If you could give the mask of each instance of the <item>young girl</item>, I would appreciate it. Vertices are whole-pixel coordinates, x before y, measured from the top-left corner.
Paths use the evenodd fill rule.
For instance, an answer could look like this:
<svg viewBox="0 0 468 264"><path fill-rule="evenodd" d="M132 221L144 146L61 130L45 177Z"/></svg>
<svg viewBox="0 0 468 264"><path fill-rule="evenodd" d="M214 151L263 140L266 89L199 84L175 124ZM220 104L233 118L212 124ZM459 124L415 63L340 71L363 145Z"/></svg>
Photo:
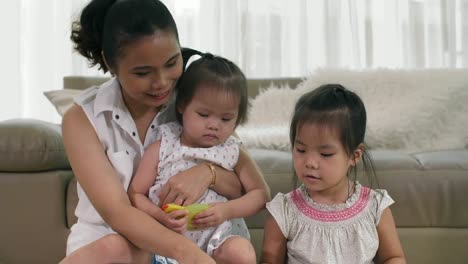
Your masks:
<svg viewBox="0 0 468 264"><path fill-rule="evenodd" d="M219 263L256 263L254 247L249 243L250 238L246 224L242 218L259 212L269 200L269 190L262 177L244 173L246 167L238 162L240 141L232 136L237 125L245 121L247 114L247 88L245 76L236 65L226 59L208 54L202 54L202 57L191 64L179 81L176 99L176 105L179 121L159 126L160 140L149 146L144 155L129 189L129 195L133 204L169 228L184 235L193 241ZM167 214L161 210L161 190L170 177L197 164L204 164L212 170L211 187L216 185L216 171L212 164L216 164L227 170L235 170L246 193L240 198L231 201L209 188L197 202L211 205L208 209L196 215L193 221L198 230L186 230L187 211L178 211ZM186 197L179 197L182 204Z"/></svg>
<svg viewBox="0 0 468 264"><path fill-rule="evenodd" d="M361 159L368 172L373 172L370 158L364 147L364 140L366 124L366 111L363 103L358 96L340 85L332 84L322 86L302 96L296 104L290 128L290 140L293 147L293 157L295 172L302 185L297 189L287 194L278 193L273 200L266 205L271 215L266 219L262 263L373 263L374 259L381 263L405 263L405 259L391 212L389 208L393 201L385 190L372 190L361 185L356 179L356 166Z"/></svg>

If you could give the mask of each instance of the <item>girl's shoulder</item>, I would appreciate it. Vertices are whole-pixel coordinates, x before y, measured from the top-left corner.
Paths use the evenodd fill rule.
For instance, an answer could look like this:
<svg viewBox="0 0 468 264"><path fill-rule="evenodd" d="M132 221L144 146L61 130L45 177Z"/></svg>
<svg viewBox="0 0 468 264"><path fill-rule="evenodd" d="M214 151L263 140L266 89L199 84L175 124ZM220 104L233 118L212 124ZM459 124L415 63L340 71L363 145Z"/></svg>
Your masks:
<svg viewBox="0 0 468 264"><path fill-rule="evenodd" d="M176 122L171 122L159 125L157 128L157 139L160 140L174 140L180 138L183 128L179 123L175 121Z"/></svg>
<svg viewBox="0 0 468 264"><path fill-rule="evenodd" d="M389 194L387 190L383 189L371 189L367 187L361 187L369 193L368 197L369 203L370 203L377 207L383 207L385 208L389 206L394 203L394 201Z"/></svg>
<svg viewBox="0 0 468 264"><path fill-rule="evenodd" d="M177 122L168 122L170 123L161 124L157 126L156 137L156 141L160 142L159 146L160 158L161 160L165 160L169 154L176 151L180 151L180 136L182 132L182 126Z"/></svg>
<svg viewBox="0 0 468 264"><path fill-rule="evenodd" d="M286 210L290 210L293 203L292 199L292 195L294 191L285 194L280 192L276 194L272 200L266 204L267 209L273 214L281 212L285 212Z"/></svg>
<svg viewBox="0 0 468 264"><path fill-rule="evenodd" d="M287 237L290 231L292 221L291 220L297 217L297 209L292 205L290 193L285 194L281 193L277 193L273 199L269 202L267 202L266 207L271 216L273 217L281 230L284 236Z"/></svg>
<svg viewBox="0 0 468 264"><path fill-rule="evenodd" d="M369 200L370 206L370 211L373 215L375 220L375 224L378 224L380 220L382 214L384 210L394 203L394 201L389 194L385 189L373 189L375 190L370 190Z"/></svg>
<svg viewBox="0 0 468 264"><path fill-rule="evenodd" d="M289 201L291 197L291 193L293 192L286 193L286 194L279 192L274 197L269 203L283 203Z"/></svg>
<svg viewBox="0 0 468 264"><path fill-rule="evenodd" d="M241 145L242 143L242 141L240 139L233 136L231 136L221 145L228 146L233 146L237 147Z"/></svg>

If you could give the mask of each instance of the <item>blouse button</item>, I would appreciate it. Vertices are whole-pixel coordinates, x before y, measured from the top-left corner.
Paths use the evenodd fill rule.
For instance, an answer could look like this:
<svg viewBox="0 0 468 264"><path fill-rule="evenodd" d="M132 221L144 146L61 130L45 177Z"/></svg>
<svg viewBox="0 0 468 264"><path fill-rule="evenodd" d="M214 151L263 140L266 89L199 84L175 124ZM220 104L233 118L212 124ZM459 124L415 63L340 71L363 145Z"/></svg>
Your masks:
<svg viewBox="0 0 468 264"><path fill-rule="evenodd" d="M115 115L115 118L118 119L119 119L119 115Z"/></svg>
<svg viewBox="0 0 468 264"><path fill-rule="evenodd" d="M151 125L151 127L153 130L155 126L153 125L155 124Z"/></svg>
<svg viewBox="0 0 468 264"><path fill-rule="evenodd" d="M131 135L136 136L136 133L134 132L131 133L133 134Z"/></svg>

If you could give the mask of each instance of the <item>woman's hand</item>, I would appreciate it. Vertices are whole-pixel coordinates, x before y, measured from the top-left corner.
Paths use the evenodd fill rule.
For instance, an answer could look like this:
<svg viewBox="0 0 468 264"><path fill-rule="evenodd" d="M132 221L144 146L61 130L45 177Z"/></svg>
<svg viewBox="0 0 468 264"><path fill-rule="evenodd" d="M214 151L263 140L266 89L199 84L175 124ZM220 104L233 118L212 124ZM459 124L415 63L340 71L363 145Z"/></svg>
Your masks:
<svg viewBox="0 0 468 264"><path fill-rule="evenodd" d="M172 230L175 232L182 234L186 229L187 225L187 221L188 211L186 210L178 210L168 213L164 213L160 219L159 220L163 225Z"/></svg>
<svg viewBox="0 0 468 264"><path fill-rule="evenodd" d="M170 178L161 190L159 197L160 202L159 206L161 207L165 204L173 203L179 205L188 205L192 204L200 198L208 188L211 182L211 172L207 166L203 164L200 164L189 169L178 173Z"/></svg>
<svg viewBox="0 0 468 264"><path fill-rule="evenodd" d="M192 220L193 225L202 228L206 228L220 225L220 224L229 219L230 219L229 214L229 208L228 203L222 202L210 204L210 208L207 209L202 212L198 213Z"/></svg>

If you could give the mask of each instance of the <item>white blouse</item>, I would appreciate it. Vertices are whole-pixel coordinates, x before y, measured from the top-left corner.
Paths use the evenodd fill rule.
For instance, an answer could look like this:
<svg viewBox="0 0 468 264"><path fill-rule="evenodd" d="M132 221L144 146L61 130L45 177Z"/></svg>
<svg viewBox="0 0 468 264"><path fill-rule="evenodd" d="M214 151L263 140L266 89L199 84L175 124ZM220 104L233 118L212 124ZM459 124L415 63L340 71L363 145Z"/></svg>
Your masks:
<svg viewBox="0 0 468 264"><path fill-rule="evenodd" d="M114 77L99 87L95 86L87 89L75 98L75 104L81 106L96 132L108 158L115 170L125 190L128 188L130 181L136 170L144 151L150 144L156 140L157 132L157 127L161 124L176 120L175 115L175 111L173 103L159 112L148 129L144 142L140 141L135 123L124 102L122 96L119 82ZM75 213L80 220L96 224L105 224L103 220L94 208L88 198L78 183L77 188L79 200ZM93 177L99 177L98 174Z"/></svg>

